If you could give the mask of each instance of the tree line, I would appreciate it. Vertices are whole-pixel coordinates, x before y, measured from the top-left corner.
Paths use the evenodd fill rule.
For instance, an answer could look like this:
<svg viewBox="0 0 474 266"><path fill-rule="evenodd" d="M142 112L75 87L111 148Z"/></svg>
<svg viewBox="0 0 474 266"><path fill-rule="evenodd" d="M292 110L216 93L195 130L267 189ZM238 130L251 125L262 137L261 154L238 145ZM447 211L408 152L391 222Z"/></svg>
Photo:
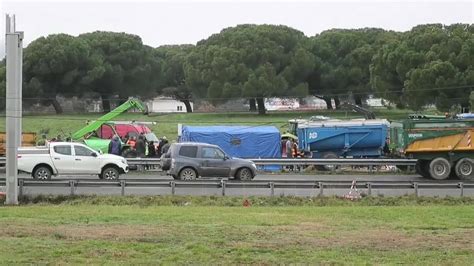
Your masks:
<svg viewBox="0 0 474 266"><path fill-rule="evenodd" d="M243 25L227 28L193 45L167 45L154 48L143 44L140 37L132 34L100 31L82 34L76 37L65 34L55 34L39 38L29 44L24 50L23 77L23 96L26 104L40 103L53 106L57 113L62 113L62 108L56 99L56 95L84 97L94 95L102 99L104 111L110 111L110 100L115 96L123 100L131 96L146 98L158 95L167 95L185 103L187 110L191 111L190 100L203 99L213 104L221 104L230 99L248 98L251 110L265 114L264 99L268 97L280 97L303 98L308 95L313 95L324 100L329 109L338 108L341 101L351 98L359 105L370 95L376 95L388 100L401 108L408 107L417 110L428 104L435 104L439 110L446 111L455 106L467 107L470 103L470 94L474 86L474 24L429 24L417 26L406 32L396 32L375 28L353 29L332 29L311 37L306 36L300 31L283 25ZM5 59L0 66L0 93L5 96Z"/></svg>

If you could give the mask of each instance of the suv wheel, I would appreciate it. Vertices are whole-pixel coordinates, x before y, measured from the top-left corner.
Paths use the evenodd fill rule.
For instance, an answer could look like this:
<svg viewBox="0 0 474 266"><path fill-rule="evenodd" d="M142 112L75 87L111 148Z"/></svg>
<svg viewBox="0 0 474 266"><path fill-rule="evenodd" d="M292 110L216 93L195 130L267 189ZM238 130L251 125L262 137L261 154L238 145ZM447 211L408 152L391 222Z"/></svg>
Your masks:
<svg viewBox="0 0 474 266"><path fill-rule="evenodd" d="M248 181L253 179L253 175L250 169L248 168L243 168L239 170L236 175L236 178L243 181Z"/></svg>
<svg viewBox="0 0 474 266"><path fill-rule="evenodd" d="M181 180L196 180L197 176L197 174L195 170L189 167L186 167L180 171L179 178Z"/></svg>

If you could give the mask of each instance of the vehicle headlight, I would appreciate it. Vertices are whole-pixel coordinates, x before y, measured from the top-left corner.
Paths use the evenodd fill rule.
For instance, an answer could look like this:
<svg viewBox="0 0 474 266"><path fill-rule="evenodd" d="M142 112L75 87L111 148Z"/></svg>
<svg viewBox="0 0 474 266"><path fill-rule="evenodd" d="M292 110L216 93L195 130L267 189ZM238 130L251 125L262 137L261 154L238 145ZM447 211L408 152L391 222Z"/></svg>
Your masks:
<svg viewBox="0 0 474 266"><path fill-rule="evenodd" d="M124 159L123 159L120 161L124 164L127 164L127 161Z"/></svg>
<svg viewBox="0 0 474 266"><path fill-rule="evenodd" d="M253 168L257 169L255 168L257 168L255 163L253 161L252 164L251 164Z"/></svg>

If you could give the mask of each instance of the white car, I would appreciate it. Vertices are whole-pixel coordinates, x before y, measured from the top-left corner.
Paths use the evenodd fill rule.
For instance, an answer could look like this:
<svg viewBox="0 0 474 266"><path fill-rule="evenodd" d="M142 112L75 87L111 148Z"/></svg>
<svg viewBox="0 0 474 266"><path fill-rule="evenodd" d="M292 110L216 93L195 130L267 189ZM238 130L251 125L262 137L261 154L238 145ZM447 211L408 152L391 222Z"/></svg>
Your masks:
<svg viewBox="0 0 474 266"><path fill-rule="evenodd" d="M110 154L100 154L82 143L64 142L51 142L48 146L42 147L23 147L18 149L18 170L22 172L30 173L34 179L48 180L53 175L97 175L102 179L107 179L109 180L118 179L120 174L126 173L130 170L127 162L123 157Z"/></svg>

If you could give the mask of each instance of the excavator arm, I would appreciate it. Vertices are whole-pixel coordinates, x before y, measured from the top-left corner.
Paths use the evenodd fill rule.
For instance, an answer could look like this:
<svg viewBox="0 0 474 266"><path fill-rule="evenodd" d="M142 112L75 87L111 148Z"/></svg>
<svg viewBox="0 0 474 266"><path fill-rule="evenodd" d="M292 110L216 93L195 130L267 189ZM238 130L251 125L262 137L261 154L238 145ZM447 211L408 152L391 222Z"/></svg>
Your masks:
<svg viewBox="0 0 474 266"><path fill-rule="evenodd" d="M93 132L99 128L105 123L111 120L121 114L131 109L135 108L141 111L145 114L147 114L147 109L145 105L139 100L134 98L131 98L113 110L94 121L88 124L88 125L77 131L72 135L72 139L77 140L92 132Z"/></svg>
<svg viewBox="0 0 474 266"><path fill-rule="evenodd" d="M376 118L374 112L371 111L358 105L347 102L345 102L340 104L340 108L349 109L354 111L355 112L360 113L364 115L365 119L374 119Z"/></svg>

